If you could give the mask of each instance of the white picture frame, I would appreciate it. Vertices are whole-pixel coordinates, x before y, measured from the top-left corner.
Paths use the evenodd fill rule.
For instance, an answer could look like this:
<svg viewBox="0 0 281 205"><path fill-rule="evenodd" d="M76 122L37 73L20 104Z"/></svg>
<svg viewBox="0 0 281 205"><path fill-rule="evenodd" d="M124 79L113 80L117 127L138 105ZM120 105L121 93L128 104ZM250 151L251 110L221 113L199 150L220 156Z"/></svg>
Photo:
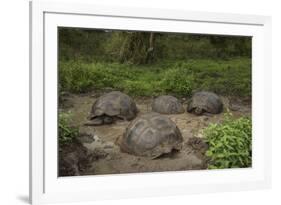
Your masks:
<svg viewBox="0 0 281 205"><path fill-rule="evenodd" d="M226 191L233 191L266 188L271 187L271 40L271 18L264 16L194 12L182 10L167 10L147 8L136 8L112 7L88 4L39 1L30 2L30 135L30 203L39 204L54 202L68 202L136 197L187 194ZM58 178L57 173L57 63L57 30L58 26L73 27L94 28L151 31L158 31L209 34L252 36L252 56L253 136L253 164L251 168L219 170L188 171L174 172L130 174L95 176L71 177Z"/></svg>

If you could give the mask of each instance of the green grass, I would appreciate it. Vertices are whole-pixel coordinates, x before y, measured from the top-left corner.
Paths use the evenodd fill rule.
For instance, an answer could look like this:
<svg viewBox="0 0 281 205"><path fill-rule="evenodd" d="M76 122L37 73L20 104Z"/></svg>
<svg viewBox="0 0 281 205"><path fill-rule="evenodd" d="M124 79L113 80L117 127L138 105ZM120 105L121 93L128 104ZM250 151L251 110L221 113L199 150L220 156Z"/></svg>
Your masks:
<svg viewBox="0 0 281 205"><path fill-rule="evenodd" d="M207 127L204 131L204 135L209 147L208 151L206 152L206 156L210 158L210 163L208 168L211 169L237 168L250 167L252 160L252 143L251 145L252 137L252 126L251 119L246 117L242 117L238 119L234 119L228 114L223 122L219 124L212 124Z"/></svg>
<svg viewBox="0 0 281 205"><path fill-rule="evenodd" d="M78 135L78 128L70 126L69 124L70 114L66 112L62 112L60 113L59 114L59 127L58 125L59 131L59 144L62 145L67 144L73 141Z"/></svg>
<svg viewBox="0 0 281 205"><path fill-rule="evenodd" d="M251 96L251 59L247 58L235 58L237 59L223 60L199 59L191 59L187 61L170 61L147 65L137 65L114 63L106 63L100 62L90 63L86 63L82 61L61 61L59 65L59 79L61 91L65 91L78 93L87 92L96 89L102 89L108 87L125 92L134 96L150 96L171 93L178 96L190 96L194 90L206 90L213 91L219 94L226 95Z"/></svg>

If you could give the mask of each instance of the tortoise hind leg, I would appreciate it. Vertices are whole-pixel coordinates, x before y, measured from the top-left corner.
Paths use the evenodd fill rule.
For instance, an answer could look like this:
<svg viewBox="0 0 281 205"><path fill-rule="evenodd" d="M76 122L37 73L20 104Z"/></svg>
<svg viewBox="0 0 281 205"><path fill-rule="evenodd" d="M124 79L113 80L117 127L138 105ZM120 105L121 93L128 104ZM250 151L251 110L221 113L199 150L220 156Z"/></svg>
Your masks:
<svg viewBox="0 0 281 205"><path fill-rule="evenodd" d="M84 125L89 126L102 125L104 121L102 117L95 117L97 118L92 118L91 120L84 124Z"/></svg>

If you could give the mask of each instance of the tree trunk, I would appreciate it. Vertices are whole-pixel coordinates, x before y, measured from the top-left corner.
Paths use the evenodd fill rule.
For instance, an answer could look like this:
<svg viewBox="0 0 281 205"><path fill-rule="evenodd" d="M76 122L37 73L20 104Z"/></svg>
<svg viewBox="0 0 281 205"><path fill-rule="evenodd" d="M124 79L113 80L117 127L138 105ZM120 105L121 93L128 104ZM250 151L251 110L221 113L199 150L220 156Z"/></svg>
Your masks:
<svg viewBox="0 0 281 205"><path fill-rule="evenodd" d="M153 62L154 45L154 41L155 37L154 38L154 33L136 32L124 32L123 35L124 41L122 46L120 50L120 62L124 63L125 62L135 64L145 64Z"/></svg>

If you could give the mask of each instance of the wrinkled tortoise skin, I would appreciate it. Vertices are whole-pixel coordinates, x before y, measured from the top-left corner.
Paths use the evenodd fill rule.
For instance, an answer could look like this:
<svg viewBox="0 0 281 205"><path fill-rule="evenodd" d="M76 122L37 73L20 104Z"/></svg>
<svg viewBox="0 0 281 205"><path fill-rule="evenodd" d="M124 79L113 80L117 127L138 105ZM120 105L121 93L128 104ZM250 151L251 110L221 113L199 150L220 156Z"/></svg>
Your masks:
<svg viewBox="0 0 281 205"><path fill-rule="evenodd" d="M163 114L179 114L184 112L184 109L180 101L176 98L172 96L166 95L162 95L164 96L160 96L156 98L155 98L152 104L152 110L155 112Z"/></svg>
<svg viewBox="0 0 281 205"><path fill-rule="evenodd" d="M122 138L120 143L120 147L122 151L134 155L147 157L154 158L158 157L163 154L172 152L174 150L180 150L183 139L182 135L179 129L174 122L167 117L156 113L151 113L145 114L137 118L129 124Z"/></svg>
<svg viewBox="0 0 281 205"><path fill-rule="evenodd" d="M217 114L223 111L223 104L219 96L214 93L210 92L202 91L203 92L198 92L193 95L187 107L187 111L199 115L205 113Z"/></svg>
<svg viewBox="0 0 281 205"><path fill-rule="evenodd" d="M99 97L93 105L92 108L90 116L88 117L92 124L94 125L109 124L113 123L116 119L127 120L127 121L131 120L135 118L138 112L137 106L136 105L134 101L127 95L121 92L117 91L113 91L111 92L103 95Z"/></svg>

